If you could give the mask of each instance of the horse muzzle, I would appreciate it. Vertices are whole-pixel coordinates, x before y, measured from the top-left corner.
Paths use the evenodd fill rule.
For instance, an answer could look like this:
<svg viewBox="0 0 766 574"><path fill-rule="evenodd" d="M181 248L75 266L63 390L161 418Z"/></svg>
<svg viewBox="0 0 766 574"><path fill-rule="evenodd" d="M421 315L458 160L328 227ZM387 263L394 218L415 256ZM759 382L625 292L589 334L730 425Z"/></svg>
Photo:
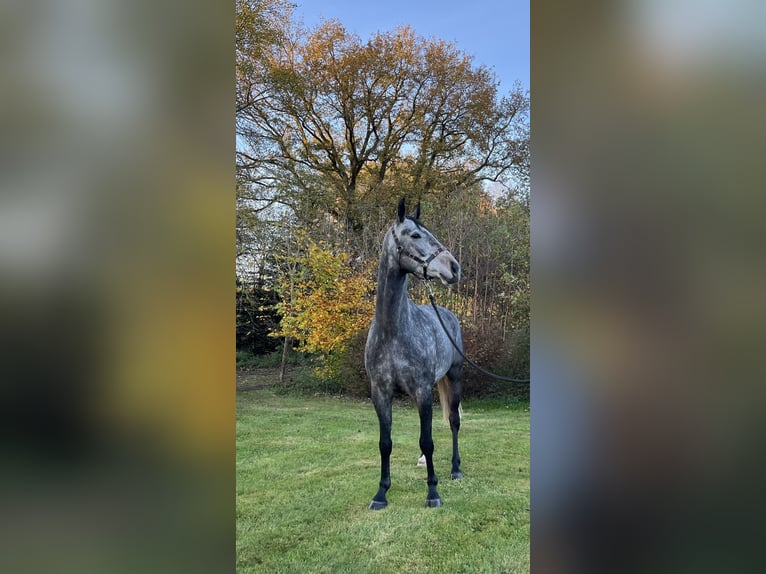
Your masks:
<svg viewBox="0 0 766 574"><path fill-rule="evenodd" d="M444 285L456 284L459 281L461 273L460 265L452 255L448 252L444 252L437 257L431 265L429 269L429 277L438 278Z"/></svg>

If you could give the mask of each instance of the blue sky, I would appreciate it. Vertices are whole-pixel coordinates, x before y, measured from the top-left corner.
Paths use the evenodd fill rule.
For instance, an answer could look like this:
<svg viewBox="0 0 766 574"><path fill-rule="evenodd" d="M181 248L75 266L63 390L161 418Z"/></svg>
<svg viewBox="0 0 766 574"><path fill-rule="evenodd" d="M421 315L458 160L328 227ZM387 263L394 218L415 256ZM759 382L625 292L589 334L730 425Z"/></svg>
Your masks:
<svg viewBox="0 0 766 574"><path fill-rule="evenodd" d="M295 12L298 17L302 17L305 25L313 27L322 19L337 18L348 30L357 34L365 41L374 32L391 30L399 25L410 25L418 35L426 37L433 36L456 42L459 49L474 57L474 62L492 69L500 82L500 93L504 94L511 90L515 81L519 80L525 89L529 89L529 0L385 0L381 2L366 2L358 0L295 0L297 5Z"/></svg>

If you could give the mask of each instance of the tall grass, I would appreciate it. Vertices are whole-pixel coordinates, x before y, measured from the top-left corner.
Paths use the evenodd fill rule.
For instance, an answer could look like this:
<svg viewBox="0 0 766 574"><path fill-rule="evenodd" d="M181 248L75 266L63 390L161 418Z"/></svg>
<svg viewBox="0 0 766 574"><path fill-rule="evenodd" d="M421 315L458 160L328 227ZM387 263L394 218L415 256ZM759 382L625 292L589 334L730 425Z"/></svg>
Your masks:
<svg viewBox="0 0 766 574"><path fill-rule="evenodd" d="M461 438L464 480L450 481L451 433L438 417L434 417L435 462L443 508L425 509L425 468L417 467L419 426L417 412L409 401L394 404L394 449L391 460L392 486L388 494L389 508L375 513L366 509L379 481L378 424L370 403L328 397L310 398L278 395L264 389L237 394L237 572L301 573L430 572L529 572L529 405L498 400L466 402Z"/></svg>

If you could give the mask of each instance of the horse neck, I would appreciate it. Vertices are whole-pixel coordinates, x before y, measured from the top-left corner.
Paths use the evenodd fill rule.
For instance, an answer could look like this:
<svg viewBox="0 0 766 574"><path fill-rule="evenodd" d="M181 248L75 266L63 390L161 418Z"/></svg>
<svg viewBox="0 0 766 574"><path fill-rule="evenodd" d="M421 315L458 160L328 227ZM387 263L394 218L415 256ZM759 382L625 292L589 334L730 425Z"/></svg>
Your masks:
<svg viewBox="0 0 766 574"><path fill-rule="evenodd" d="M376 324L383 329L390 329L395 331L405 323L409 316L409 307L411 303L408 298L407 287L407 273L399 266L397 258L391 254L391 249L384 249L380 262L378 273L378 292L376 300Z"/></svg>

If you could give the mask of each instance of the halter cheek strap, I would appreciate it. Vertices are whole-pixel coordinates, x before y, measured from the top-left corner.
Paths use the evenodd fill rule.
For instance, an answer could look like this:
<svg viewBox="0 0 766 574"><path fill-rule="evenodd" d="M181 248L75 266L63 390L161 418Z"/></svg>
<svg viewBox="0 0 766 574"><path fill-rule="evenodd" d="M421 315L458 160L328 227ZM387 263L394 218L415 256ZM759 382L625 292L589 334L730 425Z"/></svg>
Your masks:
<svg viewBox="0 0 766 574"><path fill-rule="evenodd" d="M404 255L417 262L423 266L423 280L430 280L427 274L428 266L432 260L445 250L444 247L441 246L426 259L425 260L403 248L393 226L392 225L391 231L399 256Z"/></svg>

